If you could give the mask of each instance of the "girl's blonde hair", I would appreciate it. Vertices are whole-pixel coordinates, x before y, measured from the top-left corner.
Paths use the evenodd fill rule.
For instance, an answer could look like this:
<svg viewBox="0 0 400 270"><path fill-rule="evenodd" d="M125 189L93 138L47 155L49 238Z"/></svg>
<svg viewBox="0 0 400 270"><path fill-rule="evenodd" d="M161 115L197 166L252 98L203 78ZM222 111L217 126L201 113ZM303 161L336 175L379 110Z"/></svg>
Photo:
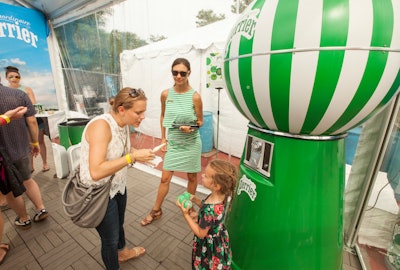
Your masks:
<svg viewBox="0 0 400 270"><path fill-rule="evenodd" d="M229 196L233 200L238 174L236 166L231 163L227 161L221 160L216 160L210 161L209 165L214 171L213 182L221 186L220 192L225 195L225 203Z"/></svg>

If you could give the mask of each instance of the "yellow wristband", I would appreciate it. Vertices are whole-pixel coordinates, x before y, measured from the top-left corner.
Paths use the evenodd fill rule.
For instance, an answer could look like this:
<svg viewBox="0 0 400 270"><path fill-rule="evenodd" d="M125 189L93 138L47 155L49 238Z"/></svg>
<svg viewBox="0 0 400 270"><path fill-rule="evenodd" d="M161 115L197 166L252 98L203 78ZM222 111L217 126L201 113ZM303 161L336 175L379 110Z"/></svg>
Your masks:
<svg viewBox="0 0 400 270"><path fill-rule="evenodd" d="M0 117L6 120L7 124L10 123L10 118L8 116L4 115L0 115Z"/></svg>
<svg viewBox="0 0 400 270"><path fill-rule="evenodd" d="M131 159L130 154L126 154L125 157L126 160L128 164L132 164L133 163Z"/></svg>
<svg viewBox="0 0 400 270"><path fill-rule="evenodd" d="M38 146L39 144L39 142L34 142L36 143L32 142L29 144L32 146Z"/></svg>

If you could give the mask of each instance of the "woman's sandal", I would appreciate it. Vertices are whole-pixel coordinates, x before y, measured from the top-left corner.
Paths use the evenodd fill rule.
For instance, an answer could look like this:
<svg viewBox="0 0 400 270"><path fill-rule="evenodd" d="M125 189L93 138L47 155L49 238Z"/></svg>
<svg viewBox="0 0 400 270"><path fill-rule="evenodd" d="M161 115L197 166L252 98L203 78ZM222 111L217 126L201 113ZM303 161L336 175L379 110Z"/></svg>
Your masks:
<svg viewBox="0 0 400 270"><path fill-rule="evenodd" d="M137 246L139 247L135 247L132 249L128 249L126 248L118 252L118 261L119 263L123 263L129 260L138 258L146 253L146 251L143 247Z"/></svg>
<svg viewBox="0 0 400 270"><path fill-rule="evenodd" d="M161 208L158 210L151 210L150 214L143 219L140 224L143 226L145 226L152 223L153 221L158 219L161 218L162 214L162 210Z"/></svg>
<svg viewBox="0 0 400 270"><path fill-rule="evenodd" d="M0 260L0 266L3 263L8 253L10 247L9 244L5 243L0 243L0 249L3 250L4 254Z"/></svg>

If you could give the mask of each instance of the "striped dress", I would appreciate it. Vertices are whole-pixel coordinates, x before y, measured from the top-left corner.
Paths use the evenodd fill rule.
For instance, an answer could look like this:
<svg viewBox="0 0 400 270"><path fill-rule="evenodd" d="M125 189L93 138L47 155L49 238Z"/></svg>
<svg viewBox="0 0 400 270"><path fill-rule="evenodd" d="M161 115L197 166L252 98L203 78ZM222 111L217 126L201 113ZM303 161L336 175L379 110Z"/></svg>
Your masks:
<svg viewBox="0 0 400 270"><path fill-rule="evenodd" d="M192 89L184 93L177 93L174 88L170 88L165 103L165 109L163 125L167 130L167 138L168 140L167 151L164 157L163 170L195 173L201 171L201 150L202 146L199 131L198 129L193 132L185 133L177 128L172 127L173 124L196 123L197 117L195 113L193 101L194 90Z"/></svg>

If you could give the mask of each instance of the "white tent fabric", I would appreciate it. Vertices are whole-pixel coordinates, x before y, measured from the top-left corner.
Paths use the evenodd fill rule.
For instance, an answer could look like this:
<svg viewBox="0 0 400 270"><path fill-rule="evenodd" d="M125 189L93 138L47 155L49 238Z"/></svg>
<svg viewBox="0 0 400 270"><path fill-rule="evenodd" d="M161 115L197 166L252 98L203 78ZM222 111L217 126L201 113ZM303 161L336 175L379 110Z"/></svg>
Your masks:
<svg viewBox="0 0 400 270"><path fill-rule="evenodd" d="M124 87L139 87L145 90L148 101L148 106L145 119L140 127L140 131L147 135L160 138L161 134L159 121L161 105L160 96L161 91L174 85L170 71L172 62L179 57L183 57L189 60L191 64L191 74L189 79L190 85L202 95L204 111L212 111L213 118L214 147L223 152L239 157L242 153L247 131L248 120L238 112L232 103L225 89L219 90L212 88L207 88L207 75L206 58L212 53L224 54L225 45L229 34L237 17L233 16L229 18L197 29L187 33L181 33L177 36L160 41L134 50L124 51L120 56L122 83ZM217 130L218 132L218 149L217 146Z"/></svg>
<svg viewBox="0 0 400 270"><path fill-rule="evenodd" d="M59 26L96 12L96 11L104 9L121 2L126 0L76 0L72 1L68 0L2 0L1 2L8 4L22 6L29 8L38 10L44 13L51 23L55 28Z"/></svg>
<svg viewBox="0 0 400 270"><path fill-rule="evenodd" d="M66 97L67 97L65 88L64 79L62 72L62 68L61 64L59 48L57 39L55 35L53 27L52 28L50 24L50 34L48 38L48 43L50 59L52 67L54 79L55 87L57 89L56 93L58 105L59 110L68 111L68 107Z"/></svg>

